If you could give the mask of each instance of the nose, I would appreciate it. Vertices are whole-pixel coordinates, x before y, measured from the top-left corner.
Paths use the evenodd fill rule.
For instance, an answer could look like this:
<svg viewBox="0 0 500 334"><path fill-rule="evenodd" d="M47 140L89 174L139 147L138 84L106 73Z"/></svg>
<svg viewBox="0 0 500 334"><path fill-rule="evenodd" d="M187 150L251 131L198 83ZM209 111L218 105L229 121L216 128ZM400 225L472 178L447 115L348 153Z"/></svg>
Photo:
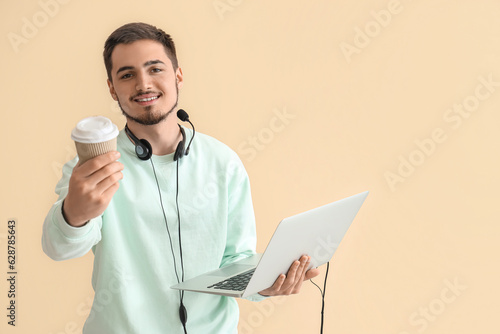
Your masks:
<svg viewBox="0 0 500 334"><path fill-rule="evenodd" d="M152 86L151 80L150 79L148 75L142 73L137 75L136 88L137 91L146 91L151 90Z"/></svg>

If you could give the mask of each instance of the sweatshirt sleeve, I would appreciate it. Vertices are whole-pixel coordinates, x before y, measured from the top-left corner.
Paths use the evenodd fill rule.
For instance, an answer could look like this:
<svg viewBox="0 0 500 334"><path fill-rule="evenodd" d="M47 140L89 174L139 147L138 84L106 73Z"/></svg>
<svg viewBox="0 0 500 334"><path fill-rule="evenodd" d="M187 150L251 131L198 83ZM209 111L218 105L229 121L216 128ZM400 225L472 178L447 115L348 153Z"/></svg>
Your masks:
<svg viewBox="0 0 500 334"><path fill-rule="evenodd" d="M241 161L235 154L235 158L230 162L227 169L228 177L228 229L226 246L223 260L221 266L224 266L241 259L252 255L256 253L256 226L249 179L246 171ZM257 293L248 297L244 298L251 301L261 301L268 298Z"/></svg>
<svg viewBox="0 0 500 334"><path fill-rule="evenodd" d="M100 241L101 237L102 218L101 216L91 219L88 223L81 227L73 227L66 222L62 214L62 208L63 202L68 192L69 181L74 167L78 161L78 157L63 165L63 176L56 186L55 192L59 197L48 213L43 224L42 243L42 250L52 259L58 261L80 257L86 254L96 244Z"/></svg>
<svg viewBox="0 0 500 334"><path fill-rule="evenodd" d="M241 259L255 254L256 244L256 238L255 219L248 176L241 162L238 157L234 157L227 166L226 171L227 175L228 199L227 236L224 256L222 260L221 267Z"/></svg>

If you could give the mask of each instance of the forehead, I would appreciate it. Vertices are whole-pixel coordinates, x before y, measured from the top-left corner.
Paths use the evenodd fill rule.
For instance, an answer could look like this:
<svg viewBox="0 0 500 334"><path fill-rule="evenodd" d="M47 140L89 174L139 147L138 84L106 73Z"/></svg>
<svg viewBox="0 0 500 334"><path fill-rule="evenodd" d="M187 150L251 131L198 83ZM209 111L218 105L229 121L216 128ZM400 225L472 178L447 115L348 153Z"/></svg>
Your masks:
<svg viewBox="0 0 500 334"><path fill-rule="evenodd" d="M167 65L172 65L170 60L167 55L164 47L161 43L151 40L140 40L127 44L120 44L116 45L111 55L113 71L124 66L140 67L141 66L148 61L153 60L161 60Z"/></svg>

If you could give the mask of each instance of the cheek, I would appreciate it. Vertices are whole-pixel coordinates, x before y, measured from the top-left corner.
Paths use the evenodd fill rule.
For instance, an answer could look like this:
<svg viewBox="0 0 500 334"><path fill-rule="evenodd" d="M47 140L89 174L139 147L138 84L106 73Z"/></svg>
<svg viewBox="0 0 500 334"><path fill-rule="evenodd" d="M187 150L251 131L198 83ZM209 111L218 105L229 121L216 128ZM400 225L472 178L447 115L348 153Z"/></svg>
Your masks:
<svg viewBox="0 0 500 334"><path fill-rule="evenodd" d="M130 95L128 94L126 90L122 89L116 89L114 93L115 93L115 95L119 101L125 103L129 101L129 99Z"/></svg>
<svg viewBox="0 0 500 334"><path fill-rule="evenodd" d="M115 100L122 106L124 106L130 104L129 101L129 99L123 94L118 94Z"/></svg>

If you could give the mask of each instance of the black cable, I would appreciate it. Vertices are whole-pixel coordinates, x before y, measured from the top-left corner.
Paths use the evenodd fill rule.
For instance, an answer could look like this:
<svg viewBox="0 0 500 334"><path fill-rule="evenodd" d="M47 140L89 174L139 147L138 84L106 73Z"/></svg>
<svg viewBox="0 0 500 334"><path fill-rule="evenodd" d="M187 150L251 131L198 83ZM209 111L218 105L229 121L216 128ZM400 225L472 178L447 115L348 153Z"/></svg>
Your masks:
<svg viewBox="0 0 500 334"><path fill-rule="evenodd" d="M176 262L176 258L174 253L172 240L168 225L168 223L163 204L160 188L152 158L150 158L151 163L153 170L156 182L163 214L166 225L167 232L169 237L170 245L174 263L174 269L178 284L180 282ZM179 290L180 300L179 314L182 325L183 325L184 333L187 334L186 324L187 318L187 312L185 307L183 303L183 299L184 291ZM180 217L177 198L178 198L178 160L177 162L177 192L176 196L177 210L179 222L179 244L181 244L180 233ZM180 248L181 256L181 260L182 278L184 281L184 273L182 255L182 248Z"/></svg>
<svg viewBox="0 0 500 334"><path fill-rule="evenodd" d="M183 262L182 249L181 234L181 230L180 225L181 227L181 221L179 207L178 201L179 189L179 159L177 160L176 179L176 201L178 220L178 230L179 238L180 258L182 274L181 280L183 283L184 279L184 269ZM184 290L180 290L182 291L182 295L184 294Z"/></svg>
<svg viewBox="0 0 500 334"><path fill-rule="evenodd" d="M164 208L160 189L155 169L152 159L153 158L150 159L154 174L157 185L157 187L159 194L160 202L165 222L166 222L166 227L170 242L170 246L173 257L175 274L177 279L178 283L180 283L179 279L178 270L177 272L176 258L174 253L172 241L171 236L168 225L167 219Z"/></svg>
<svg viewBox="0 0 500 334"><path fill-rule="evenodd" d="M188 155L189 153L190 147L193 140L196 132L195 129L195 128L192 122L187 119L186 121L192 126L193 130L193 134L191 138L187 148L185 152L185 155Z"/></svg>
<svg viewBox="0 0 500 334"><path fill-rule="evenodd" d="M315 285L319 290L321 294L322 298L321 320L320 333L323 334L324 316L325 300L326 288L327 280L329 269L329 262L327 262L327 266L325 275L323 291L321 289L312 279L310 279L311 283Z"/></svg>
<svg viewBox="0 0 500 334"><path fill-rule="evenodd" d="M182 282L184 281L184 272L182 246L181 230L180 225L181 227L181 221L178 201L179 189L179 158L176 165L176 203L178 219L178 229L179 241L180 255ZM180 290L181 294L180 295L180 304L179 313L181 321L183 325L184 333L187 334L186 326L187 318L187 311L183 303L184 290Z"/></svg>

